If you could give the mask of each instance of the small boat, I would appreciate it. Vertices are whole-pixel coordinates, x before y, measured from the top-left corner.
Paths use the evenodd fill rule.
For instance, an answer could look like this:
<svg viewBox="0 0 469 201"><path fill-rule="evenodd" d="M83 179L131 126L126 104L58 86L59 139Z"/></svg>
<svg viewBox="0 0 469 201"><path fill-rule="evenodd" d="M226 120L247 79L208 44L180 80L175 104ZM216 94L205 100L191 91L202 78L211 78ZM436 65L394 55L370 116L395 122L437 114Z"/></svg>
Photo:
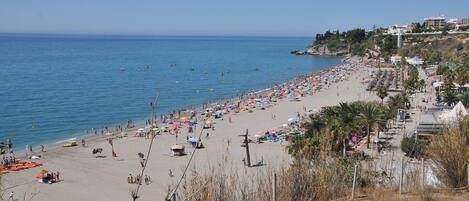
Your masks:
<svg viewBox="0 0 469 201"><path fill-rule="evenodd" d="M63 143L63 147L73 147L78 145L76 141L72 141L68 142L64 144Z"/></svg>

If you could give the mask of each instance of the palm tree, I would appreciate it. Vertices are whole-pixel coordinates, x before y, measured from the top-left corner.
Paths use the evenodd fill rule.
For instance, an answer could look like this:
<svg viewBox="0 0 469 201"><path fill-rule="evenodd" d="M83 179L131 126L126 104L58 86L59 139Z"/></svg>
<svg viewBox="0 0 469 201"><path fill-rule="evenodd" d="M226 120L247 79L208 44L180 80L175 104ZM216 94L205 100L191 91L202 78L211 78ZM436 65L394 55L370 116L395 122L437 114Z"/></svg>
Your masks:
<svg viewBox="0 0 469 201"><path fill-rule="evenodd" d="M460 85L460 89L464 89L463 85L469 83L469 74L465 67L461 67L463 66L459 67L455 70L455 74L454 76L456 83L458 83Z"/></svg>
<svg viewBox="0 0 469 201"><path fill-rule="evenodd" d="M410 101L408 95L404 93L400 93L402 94L399 94L389 97L387 103L388 106L391 110L394 115L396 113L398 109L409 109L410 107Z"/></svg>
<svg viewBox="0 0 469 201"><path fill-rule="evenodd" d="M420 79L418 85L420 87L418 87L420 91L424 91L425 87L426 84L424 79Z"/></svg>
<svg viewBox="0 0 469 201"><path fill-rule="evenodd" d="M349 133L357 130L357 125L356 118L359 114L359 110L361 102L355 102L350 104L346 103L340 103L339 106L336 106L325 109L321 114L324 115L326 125L327 125L328 140L330 148L330 150L337 152L342 148L342 151L345 156L346 148L346 143Z"/></svg>
<svg viewBox="0 0 469 201"><path fill-rule="evenodd" d="M455 104L458 100L456 91L453 89L448 89L444 91L443 95L444 99L448 106L451 106Z"/></svg>
<svg viewBox="0 0 469 201"><path fill-rule="evenodd" d="M344 142L344 139L342 139L342 133L344 132L344 128L343 128L341 123L339 119L337 118L331 117L327 119L328 131L328 138L327 136L329 148L327 148L335 153L337 153L340 149L340 144Z"/></svg>
<svg viewBox="0 0 469 201"><path fill-rule="evenodd" d="M454 84L453 83L456 77L454 71L453 71L450 69L448 70L443 74L444 80L444 86L445 90L449 89L453 89L454 88Z"/></svg>
<svg viewBox="0 0 469 201"><path fill-rule="evenodd" d="M367 148L369 148L370 138L370 130L376 127L381 120L379 109L373 104L364 104L360 115L359 116L362 123L366 126L367 132Z"/></svg>
<svg viewBox="0 0 469 201"><path fill-rule="evenodd" d="M379 112L380 116L379 120L378 125L379 130L383 130L387 126L388 120L393 119L394 115L395 115L389 107L384 106L380 105L380 107L378 107ZM379 131L377 137L378 139L379 137Z"/></svg>
<svg viewBox="0 0 469 201"><path fill-rule="evenodd" d="M346 103L340 103L339 106L339 112L338 119L341 127L340 131L340 138L343 144L343 153L345 157L346 145L346 141L349 133L356 131L360 129L358 119L355 117L359 116L362 105L367 103L358 101L357 102L353 102L348 104Z"/></svg>
<svg viewBox="0 0 469 201"><path fill-rule="evenodd" d="M310 121L306 122L303 126L306 130L308 132L304 133L307 134L305 135L311 137L319 135L322 130L326 127L326 123L325 120L321 114L317 113L316 114L312 114L310 117Z"/></svg>
<svg viewBox="0 0 469 201"><path fill-rule="evenodd" d="M383 104L384 98L388 96L388 91L387 87L386 87L382 85L378 87L376 92L378 97L381 99L381 104Z"/></svg>

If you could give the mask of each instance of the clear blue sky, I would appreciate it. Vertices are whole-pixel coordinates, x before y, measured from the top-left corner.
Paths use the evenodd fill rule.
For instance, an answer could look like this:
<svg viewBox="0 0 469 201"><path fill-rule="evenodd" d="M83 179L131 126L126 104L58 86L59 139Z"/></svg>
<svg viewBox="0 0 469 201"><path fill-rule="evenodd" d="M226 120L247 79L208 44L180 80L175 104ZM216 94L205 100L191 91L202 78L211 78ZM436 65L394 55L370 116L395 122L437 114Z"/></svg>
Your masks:
<svg viewBox="0 0 469 201"><path fill-rule="evenodd" d="M0 32L29 33L67 33L116 34L185 35L245 35L278 36L310 36L329 29L333 30L338 29L343 30L356 27L371 28L373 24L380 26L386 26L390 24L420 21L425 17L443 14L448 18L469 17L469 0L320 0L214 0L0 0Z"/></svg>

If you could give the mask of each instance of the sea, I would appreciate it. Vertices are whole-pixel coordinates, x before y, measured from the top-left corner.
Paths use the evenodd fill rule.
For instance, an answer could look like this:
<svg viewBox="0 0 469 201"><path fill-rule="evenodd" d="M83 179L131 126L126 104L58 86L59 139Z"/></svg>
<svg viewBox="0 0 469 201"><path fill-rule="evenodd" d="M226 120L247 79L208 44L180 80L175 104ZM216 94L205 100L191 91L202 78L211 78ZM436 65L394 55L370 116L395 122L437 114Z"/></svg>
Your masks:
<svg viewBox="0 0 469 201"><path fill-rule="evenodd" d="M283 37L157 36L76 35L34 34L0 34L0 141L12 140L15 150L24 150L26 145L54 144L68 139L85 135L92 128L101 128L121 124L125 125L129 119L138 122L151 117L150 102L154 101L158 92L159 98L156 113L161 114L178 109L199 106L210 101L229 98L250 90L258 90L319 69L336 65L342 61L340 57L296 56L289 53L293 49L303 49L315 39L311 37Z"/></svg>

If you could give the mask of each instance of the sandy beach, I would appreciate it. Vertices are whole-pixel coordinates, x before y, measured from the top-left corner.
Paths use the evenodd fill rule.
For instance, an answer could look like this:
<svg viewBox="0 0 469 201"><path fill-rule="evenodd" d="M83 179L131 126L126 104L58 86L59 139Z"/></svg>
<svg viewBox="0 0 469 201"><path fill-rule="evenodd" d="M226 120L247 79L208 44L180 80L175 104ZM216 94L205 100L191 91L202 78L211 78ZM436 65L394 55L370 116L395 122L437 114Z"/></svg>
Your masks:
<svg viewBox="0 0 469 201"><path fill-rule="evenodd" d="M70 148L57 147L41 154L42 158L34 161L43 162L44 166L16 172L11 172L2 176L2 188L4 192L14 192L17 198L22 197L25 192L28 198L34 193L34 200L41 201L60 201L64 200L77 201L88 201L97 200L104 201L131 200L129 192L137 184L127 184L127 178L129 174L136 175L140 173L141 167L137 153L141 152L146 154L150 140L142 137L132 137L134 131L129 131L129 137L113 140L114 147L117 157L113 159L109 143L103 138L88 141L86 147L77 146ZM264 131L287 123L287 119L295 115L295 112L304 113L304 109L311 110L317 110L322 107L355 100L379 100L374 93L365 91L366 86L360 82L368 76L368 68L361 67L355 71L344 81L335 83L315 94L301 97L299 101L290 101L285 98L278 101L271 107L264 110L257 109L252 112L243 112L225 115L223 119L215 119L215 130L206 130L211 134L207 139L204 134L202 138L205 148L197 150L190 168L194 170L204 172L211 166L216 165L221 162L223 157L228 155L230 166L236 169L250 171L255 171L261 168L275 168L289 163L291 159L286 150L287 142L280 142L250 143L251 161L255 163L263 160L266 165L253 168L246 168L242 161L245 156L245 149L241 145L242 140L239 135L244 134L247 128L252 135L259 131ZM145 173L152 178L152 183L141 187L140 200L162 200L167 193L169 183L173 184L179 179L183 169L190 157L190 153L195 150L186 143L187 132L184 128L177 141L174 135L163 134L156 136ZM38 183L35 175L42 169L60 172L61 181L53 184L46 184ZM175 143L184 144L188 155L175 157L171 156L169 147ZM91 153L93 148L103 148L103 158L97 158ZM228 118L232 120L230 124Z"/></svg>

